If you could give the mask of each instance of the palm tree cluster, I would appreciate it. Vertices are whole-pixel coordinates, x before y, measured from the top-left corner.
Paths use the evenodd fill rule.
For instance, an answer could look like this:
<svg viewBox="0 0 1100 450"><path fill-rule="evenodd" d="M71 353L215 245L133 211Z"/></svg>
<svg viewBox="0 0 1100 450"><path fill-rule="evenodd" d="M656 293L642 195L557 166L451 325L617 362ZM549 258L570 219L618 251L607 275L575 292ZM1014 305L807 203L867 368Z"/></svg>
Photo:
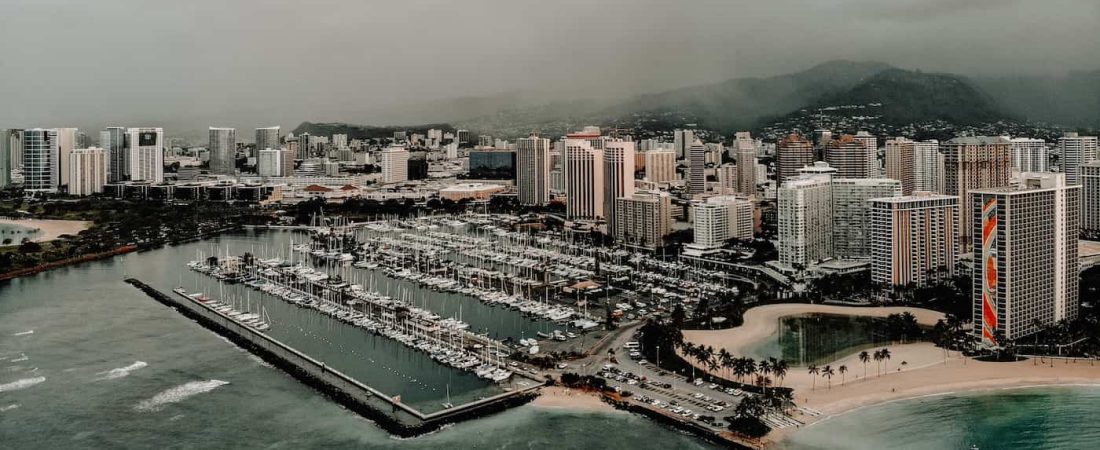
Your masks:
<svg viewBox="0 0 1100 450"><path fill-rule="evenodd" d="M773 385L773 380L777 380L781 386L789 368L789 364L784 360L772 357L758 361L752 358L746 357L736 357L723 348L717 351L710 346L695 345L689 342L683 342L680 347L681 352L687 357L693 359L699 367L703 367L712 372L718 372L720 368L726 373L725 379L734 378L738 384L749 384L761 387L766 394L768 386Z"/></svg>

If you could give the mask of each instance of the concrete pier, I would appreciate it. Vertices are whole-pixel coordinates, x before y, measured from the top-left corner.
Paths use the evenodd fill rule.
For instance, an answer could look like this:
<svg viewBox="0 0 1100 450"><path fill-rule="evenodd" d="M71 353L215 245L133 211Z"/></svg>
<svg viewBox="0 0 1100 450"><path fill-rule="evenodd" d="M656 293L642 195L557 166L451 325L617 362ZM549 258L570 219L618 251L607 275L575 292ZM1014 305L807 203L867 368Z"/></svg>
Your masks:
<svg viewBox="0 0 1100 450"><path fill-rule="evenodd" d="M178 292L168 295L136 279L125 280L157 301L174 309L258 356L304 383L322 392L335 401L373 421L389 432L399 436L415 436L436 430L446 424L483 416L526 403L538 395L538 386L504 393L430 414L426 414L391 398L387 395L261 332L240 323L214 309Z"/></svg>

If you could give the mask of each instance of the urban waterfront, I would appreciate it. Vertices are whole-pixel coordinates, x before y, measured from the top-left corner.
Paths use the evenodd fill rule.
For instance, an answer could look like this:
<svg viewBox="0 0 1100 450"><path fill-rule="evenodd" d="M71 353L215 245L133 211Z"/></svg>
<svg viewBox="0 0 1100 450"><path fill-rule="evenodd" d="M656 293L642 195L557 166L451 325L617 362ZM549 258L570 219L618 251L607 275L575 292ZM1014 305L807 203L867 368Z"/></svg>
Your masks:
<svg viewBox="0 0 1100 450"><path fill-rule="evenodd" d="M179 447L266 448L270 447L463 448L578 448L582 447L631 448L654 446L677 448L708 448L710 444L637 416L618 412L591 412L527 406L478 420L462 423L421 438L398 440L354 414L122 282L125 277L141 278L165 291L194 277L183 265L197 254L216 248L243 251L288 240L290 232L249 232L54 270L0 284L0 433L13 448L148 448L168 441ZM1033 447L1027 443L1041 442L1044 448L1085 448L1096 439L1083 426L1100 395L1096 388L1042 388L923 399L864 409L819 423L792 435L782 448L967 448L972 443L984 448ZM449 370L385 340L363 337L353 349L424 380L428 387L401 381L378 388L430 404L450 376L451 395L476 394L487 387L475 379L464 385L459 379L469 374L448 374ZM292 312L306 316L302 323L344 338L356 330L341 330L342 324L329 325L290 305L284 313L275 299L264 301L277 327L287 327ZM1045 412L1042 427L1015 434L1004 432L1014 422L1033 419L1038 412ZM352 340L333 349L314 343L311 352L351 351ZM944 423L965 419L969 427L944 434ZM940 432L936 441L909 441L933 428ZM357 369L373 383L384 381L365 365ZM855 433L871 425L877 433ZM290 330L282 330L279 337L292 338ZM311 345L309 340L298 338L297 345Z"/></svg>

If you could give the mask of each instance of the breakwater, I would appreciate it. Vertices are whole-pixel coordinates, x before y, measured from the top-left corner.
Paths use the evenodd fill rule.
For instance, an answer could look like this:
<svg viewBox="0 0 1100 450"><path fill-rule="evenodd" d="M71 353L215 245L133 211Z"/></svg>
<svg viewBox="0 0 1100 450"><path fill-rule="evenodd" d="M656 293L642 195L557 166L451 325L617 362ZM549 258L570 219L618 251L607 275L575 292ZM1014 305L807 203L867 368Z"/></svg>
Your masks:
<svg viewBox="0 0 1100 450"><path fill-rule="evenodd" d="M189 298L183 294L168 295L132 277L126 281L156 300L251 352L305 384L321 392L338 403L373 421L388 432L403 437L415 436L436 430L446 424L484 416L526 403L537 397L537 386L527 389L511 391L430 414L425 414L401 402L399 398L393 398L261 332L257 331Z"/></svg>

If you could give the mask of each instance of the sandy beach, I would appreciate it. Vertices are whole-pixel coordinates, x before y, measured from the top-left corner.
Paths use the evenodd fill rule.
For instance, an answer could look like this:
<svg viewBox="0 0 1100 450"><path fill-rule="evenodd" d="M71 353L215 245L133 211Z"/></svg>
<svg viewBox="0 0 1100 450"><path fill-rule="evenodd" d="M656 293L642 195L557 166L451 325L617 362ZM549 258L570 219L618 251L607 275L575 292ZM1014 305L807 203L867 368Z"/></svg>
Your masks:
<svg viewBox="0 0 1100 450"><path fill-rule="evenodd" d="M90 227L91 223L84 221L55 220L41 219L28 219L24 220L0 219L0 225L13 225L26 228L39 230L39 234L32 240L36 242L43 242L56 239L63 234L76 235L81 231ZM13 237L13 245L17 245L22 238L17 235L10 236L0 236L0 241L5 237Z"/></svg>
<svg viewBox="0 0 1100 450"><path fill-rule="evenodd" d="M541 389L541 394L530 404L540 407L567 409L585 411L616 412L619 411L603 401L595 393L557 386L550 386Z"/></svg>
<svg viewBox="0 0 1100 450"><path fill-rule="evenodd" d="M736 355L743 355L746 349L775 333L778 329L778 325L780 317L813 313L876 317L885 317L891 314L906 312L912 313L920 324L932 326L945 316L941 313L927 309L906 307L855 307L807 304L775 304L750 308L744 315L744 324L739 327L721 330L683 330L684 341L703 345L712 346L717 350L723 348Z"/></svg>
<svg viewBox="0 0 1100 450"><path fill-rule="evenodd" d="M1055 360L1052 368L1050 361L1029 360L1007 363L984 362L962 357L958 352L946 352L929 342L885 346L891 351L891 358L879 364L872 360L865 365L858 360L858 351L829 363L835 369L846 366L846 374L836 373L831 379L810 375L805 367L791 367L781 385L795 389L795 404L822 412L819 417L797 413L792 416L808 425L860 408L899 400L982 390L1057 385L1100 385L1100 364L1086 360ZM910 311L922 325L931 325L944 316L939 312L918 308L861 308L798 304L782 304L753 308L746 312L744 326L727 330L705 331L684 331L685 341L724 348L738 356L743 349L776 332L779 317L808 313L844 314L883 317L889 314ZM775 443L797 428L775 429L767 438Z"/></svg>

